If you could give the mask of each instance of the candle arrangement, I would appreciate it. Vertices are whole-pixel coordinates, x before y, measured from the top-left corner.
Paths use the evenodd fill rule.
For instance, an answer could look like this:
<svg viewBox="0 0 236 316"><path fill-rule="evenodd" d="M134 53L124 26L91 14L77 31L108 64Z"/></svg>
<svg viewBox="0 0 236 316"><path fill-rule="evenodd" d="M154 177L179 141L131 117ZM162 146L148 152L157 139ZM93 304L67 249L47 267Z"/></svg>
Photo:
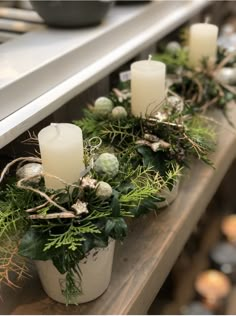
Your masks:
<svg viewBox="0 0 236 316"><path fill-rule="evenodd" d="M218 29L215 25L198 24L191 27L190 34L189 50L184 49L177 43L168 46L164 52L154 57L160 61L153 60L137 61L131 65L131 83L127 85L127 89L114 88L107 96L101 96L84 111L84 118L72 123L52 124L40 131L37 141L40 151L40 157L21 157L9 163L2 172L0 178L1 191L0 212L0 240L3 247L0 251L0 281L14 286L9 272L13 272L19 277L28 273L24 258L29 258L36 261L45 291L56 300L67 304L89 301L102 294L109 284L112 264L102 268L105 258L113 258L114 240L123 240L127 234L126 218L134 218L146 213L154 212L159 208L173 201L177 194L177 187L183 168L190 166L193 159L197 159L211 166L215 165L209 158L209 154L215 150L216 138L214 128L209 120L201 114L213 104L225 111L227 103L235 98L235 89L218 76L225 65L232 65L234 58L225 51L217 49L217 37ZM85 283L85 266L93 270L100 269L107 272L104 283L93 284L88 293ZM48 287L42 276L50 270L57 285ZM204 277L196 283L197 290L205 292L204 282L210 284L206 289L214 287ZM102 249L109 249L106 254L98 255L97 263L89 264L90 260ZM6 175L16 163L16 171ZM95 295L91 288L99 288ZM166 92L166 69L168 86Z"/></svg>
<svg viewBox="0 0 236 316"><path fill-rule="evenodd" d="M236 61L236 56L235 52L229 52L225 49L217 46L217 41L218 27L207 23L202 24L200 23L191 26L188 36L188 42L189 46L181 45L177 42L174 46L170 42L163 51L155 55L153 59L166 63L167 67L167 71L168 87L169 91L176 93L191 103L192 109L198 113L203 113L210 108L221 109L231 123L227 115L227 105L231 100L236 100L236 92L234 80L234 65Z"/></svg>
<svg viewBox="0 0 236 316"><path fill-rule="evenodd" d="M115 152L125 154L129 156L133 166L140 165L146 166L150 165L156 173L160 174L163 178L173 184L179 176L179 169L187 165L191 158L197 158L211 165L213 165L207 155L214 150L215 144L215 137L214 128L205 120L192 113L191 107L185 106L183 100L175 96L167 97L160 103L152 105L152 112L148 114L140 110L140 104L133 101L137 100L131 97L132 93L127 89L121 91L115 88L106 98L112 106L106 112L97 110L97 100L95 101L94 106L90 105L85 111L85 119L73 122L81 127L86 137L100 136L105 146L112 146ZM134 82L131 87L136 86ZM138 117L136 113L140 113ZM135 81L136 77L132 78Z"/></svg>
<svg viewBox="0 0 236 316"><path fill-rule="evenodd" d="M23 258L29 258L36 261L44 287L49 296L60 302L69 303L83 302L93 299L102 294L110 282L111 264L107 268L101 267L102 272L109 270L103 285L99 287L102 282L97 279L92 281L88 294L86 285L83 286L81 271L87 270L79 264L84 258L88 258L91 251L95 249L107 248L113 240L121 240L127 235L127 226L124 218L155 210L153 206L158 199L158 194L166 185L158 174L154 175L151 166L135 166L131 165L127 155L115 155L101 150L99 137L86 141L83 152L82 134L80 128L71 124L53 124L43 129L38 135L41 157L23 157L9 163L3 170L0 178L1 188L1 197L0 210L1 214L0 227L1 252L0 267L0 281L15 286L10 277L10 271L19 276L26 276L28 271ZM57 271L55 285L47 287L43 277L47 271ZM9 179L6 175L14 164L18 164L16 175ZM105 254L97 258L97 267L103 263ZM113 259L114 244L106 258ZM59 280L64 280L59 288ZM98 288L95 296L93 288ZM93 253L90 262L95 257ZM86 294L82 292L85 287Z"/></svg>

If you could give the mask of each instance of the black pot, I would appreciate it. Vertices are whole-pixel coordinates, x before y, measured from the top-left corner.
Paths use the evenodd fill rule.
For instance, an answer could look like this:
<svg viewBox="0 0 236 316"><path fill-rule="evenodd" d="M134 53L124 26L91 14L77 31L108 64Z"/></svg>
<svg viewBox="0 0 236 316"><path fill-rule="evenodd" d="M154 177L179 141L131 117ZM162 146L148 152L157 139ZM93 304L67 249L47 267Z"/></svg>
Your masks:
<svg viewBox="0 0 236 316"><path fill-rule="evenodd" d="M43 19L48 26L61 27L69 27L90 26L99 24L103 19L111 7L114 1L95 1L85 0L81 1L59 0L53 0L39 1L32 0L31 3L33 7Z"/></svg>

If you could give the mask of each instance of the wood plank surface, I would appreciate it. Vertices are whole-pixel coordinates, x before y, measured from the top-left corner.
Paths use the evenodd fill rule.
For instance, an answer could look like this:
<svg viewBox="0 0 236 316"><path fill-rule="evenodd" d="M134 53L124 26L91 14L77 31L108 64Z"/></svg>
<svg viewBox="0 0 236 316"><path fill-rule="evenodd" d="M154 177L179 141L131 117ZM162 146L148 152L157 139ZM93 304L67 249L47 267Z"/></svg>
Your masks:
<svg viewBox="0 0 236 316"><path fill-rule="evenodd" d="M14 291L4 288L1 292L3 300L0 304L0 314L73 314L145 314L154 299L201 215L213 196L236 155L236 131L230 128L222 116L220 122L228 128L218 126L219 136L217 151L212 156L216 169L206 166L199 162L193 162L191 170L187 171L181 185L178 197L172 205L162 211L158 216L151 214L134 221L130 227L129 235L123 244L117 244L115 254L112 278L109 288L101 297L92 302L75 306L66 307L49 299L43 291L36 275L25 283L24 287ZM230 112L231 120L236 122L236 108Z"/></svg>

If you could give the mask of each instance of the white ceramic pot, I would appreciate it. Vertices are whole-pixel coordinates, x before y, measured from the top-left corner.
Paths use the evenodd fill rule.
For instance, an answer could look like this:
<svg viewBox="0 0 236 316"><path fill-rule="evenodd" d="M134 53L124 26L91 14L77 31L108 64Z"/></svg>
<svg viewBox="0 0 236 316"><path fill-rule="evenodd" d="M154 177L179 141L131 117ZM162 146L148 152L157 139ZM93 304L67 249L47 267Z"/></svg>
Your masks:
<svg viewBox="0 0 236 316"><path fill-rule="evenodd" d="M93 300L100 296L107 288L109 284L111 277L112 268L115 244L115 240L111 240L107 248L97 248L93 249L89 252L87 257L82 260L79 264L80 270L81 270L82 280L81 284L83 293L73 300L73 304L85 303ZM61 303L66 303L65 298L62 293L62 288L65 283L65 275L60 274L53 264L51 260L49 261L35 261L35 262L39 275L42 285L47 295L54 300Z"/></svg>
<svg viewBox="0 0 236 316"><path fill-rule="evenodd" d="M168 188L164 191L160 192L160 196L165 198L165 200L161 202L157 202L158 208L162 208L167 206L174 202L174 201L177 197L179 189L180 180L177 180L173 187L171 191Z"/></svg>

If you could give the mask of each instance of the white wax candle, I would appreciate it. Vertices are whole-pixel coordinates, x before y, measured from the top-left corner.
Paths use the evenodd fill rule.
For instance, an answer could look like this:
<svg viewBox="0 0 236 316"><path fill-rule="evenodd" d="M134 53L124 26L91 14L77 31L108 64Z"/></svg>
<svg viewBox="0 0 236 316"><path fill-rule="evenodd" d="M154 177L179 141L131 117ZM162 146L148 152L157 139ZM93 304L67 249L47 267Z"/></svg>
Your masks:
<svg viewBox="0 0 236 316"><path fill-rule="evenodd" d="M67 183L73 183L79 180L81 171L84 169L83 156L83 143L82 132L80 128L72 124L64 123L52 124L46 127L39 132L38 137L42 161L43 169L44 172L58 177ZM63 183L56 179L49 176L45 176L45 184L47 188L57 189L65 187Z"/></svg>
<svg viewBox="0 0 236 316"><path fill-rule="evenodd" d="M145 113L146 115L153 113L160 103L164 100L165 96L165 81L166 67L164 63L156 61L150 60L145 60L136 62L131 65L131 104L132 114L136 116L140 116L145 117Z"/></svg>
<svg viewBox="0 0 236 316"><path fill-rule="evenodd" d="M190 65L195 67L196 66L200 65L201 61L204 57L206 57L213 62L215 62L217 49L217 45L218 27L215 25L204 23L197 23L199 24L195 24L190 27L189 50L189 59Z"/></svg>

